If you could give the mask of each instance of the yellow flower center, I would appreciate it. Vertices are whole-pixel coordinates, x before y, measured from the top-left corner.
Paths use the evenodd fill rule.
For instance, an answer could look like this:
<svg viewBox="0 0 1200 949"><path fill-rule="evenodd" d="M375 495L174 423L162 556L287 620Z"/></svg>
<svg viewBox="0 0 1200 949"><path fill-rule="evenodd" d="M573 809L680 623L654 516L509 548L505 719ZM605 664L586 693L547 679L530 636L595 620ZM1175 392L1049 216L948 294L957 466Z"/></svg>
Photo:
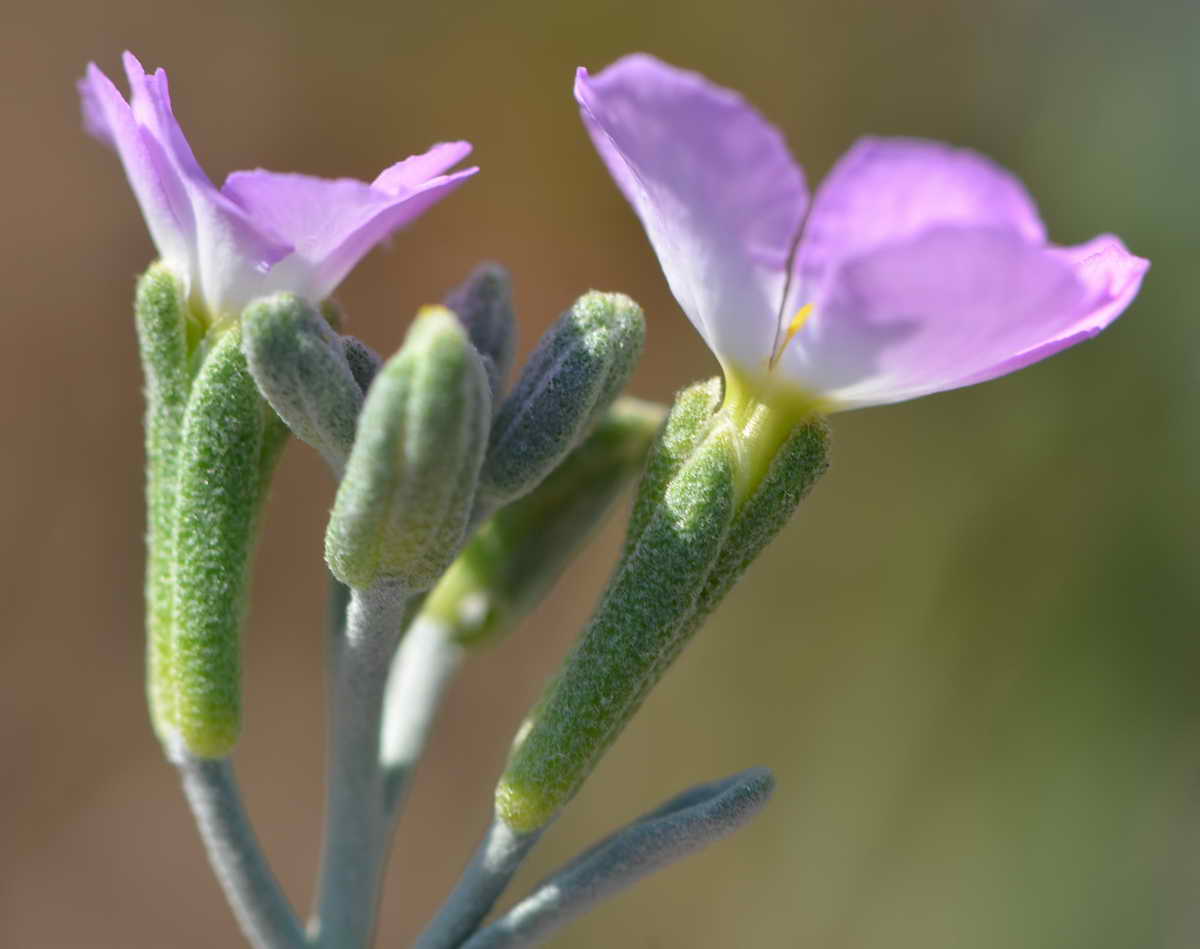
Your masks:
<svg viewBox="0 0 1200 949"><path fill-rule="evenodd" d="M832 404L782 375L774 372L783 352L812 316L815 305L807 302L792 316L775 351L767 361L765 367L749 372L723 360L724 378L724 397L720 412L738 429L741 460L738 496L740 501L747 499L761 482L780 448L796 427L833 408Z"/></svg>

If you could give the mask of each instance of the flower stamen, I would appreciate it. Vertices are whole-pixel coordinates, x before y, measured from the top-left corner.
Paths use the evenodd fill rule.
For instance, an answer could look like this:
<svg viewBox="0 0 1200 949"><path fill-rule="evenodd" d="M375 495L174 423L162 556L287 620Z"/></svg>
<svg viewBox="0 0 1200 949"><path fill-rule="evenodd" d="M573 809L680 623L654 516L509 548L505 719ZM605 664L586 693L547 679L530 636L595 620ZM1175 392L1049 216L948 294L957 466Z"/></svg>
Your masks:
<svg viewBox="0 0 1200 949"><path fill-rule="evenodd" d="M793 315L782 340L768 362L768 369L773 371L787 346L809 320L814 310L814 304L810 302L805 304Z"/></svg>

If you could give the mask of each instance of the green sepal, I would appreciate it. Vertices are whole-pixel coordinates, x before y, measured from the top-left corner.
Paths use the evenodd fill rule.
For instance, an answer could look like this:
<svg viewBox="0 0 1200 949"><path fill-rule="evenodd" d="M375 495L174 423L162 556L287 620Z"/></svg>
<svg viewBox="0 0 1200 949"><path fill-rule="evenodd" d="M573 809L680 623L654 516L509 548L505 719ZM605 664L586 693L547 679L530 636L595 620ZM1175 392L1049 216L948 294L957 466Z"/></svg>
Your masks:
<svg viewBox="0 0 1200 949"><path fill-rule="evenodd" d="M478 266L465 281L449 293L444 300L444 305L455 313L466 329L472 344L480 355L488 376L494 407L498 407L505 383L512 367L516 352L517 326L511 296L511 280L508 272L501 264L485 263Z"/></svg>
<svg viewBox="0 0 1200 949"><path fill-rule="evenodd" d="M147 690L152 722L161 739L164 735L162 709L170 704L170 695L162 692L166 676L158 670L170 667L173 589L171 583L172 548L178 453L186 407L191 387L186 302L181 282L161 263L153 265L139 280L135 298L135 320L145 383L145 447L147 463L147 552L145 586L147 653Z"/></svg>
<svg viewBox="0 0 1200 949"><path fill-rule="evenodd" d="M720 404L722 391L720 379L715 377L705 382L700 382L678 392L661 433L652 446L634 503L627 532L624 550L626 554L635 546L642 530L661 501L669 484L712 426L716 411Z"/></svg>
<svg viewBox="0 0 1200 949"><path fill-rule="evenodd" d="M642 350L645 330L644 317L639 306L624 295L592 291L584 295L546 332L523 371L516 386L497 413L480 482L481 507L485 511L495 510L533 489L579 444L623 389Z"/></svg>
<svg viewBox="0 0 1200 949"><path fill-rule="evenodd" d="M472 507L491 414L489 386L481 361L454 315L443 307L428 307L417 317L400 352L384 365L372 384L358 421L357 434L326 533L326 559L335 577L352 587L365 588L378 581L396 582L412 593L430 589L459 551Z"/></svg>
<svg viewBox="0 0 1200 949"><path fill-rule="evenodd" d="M636 543L621 562L592 619L561 670L518 733L509 764L496 789L496 815L517 832L528 832L545 825L571 797L684 645L686 628L718 559L734 515L737 456L736 429L725 423L713 425L675 474L642 527Z"/></svg>
<svg viewBox="0 0 1200 949"><path fill-rule="evenodd" d="M622 562L583 637L522 728L496 794L497 816L521 833L544 826L571 796L662 674L748 566L779 531L829 464L829 428L822 418L753 418L748 426L740 424L737 414L719 407L724 394L719 379L681 391L652 452L639 488ZM696 535L685 551L663 542L664 517L691 503L725 525L718 533ZM694 558L691 573L679 568L685 554Z"/></svg>
<svg viewBox="0 0 1200 949"><path fill-rule="evenodd" d="M252 302L242 315L242 344L249 368L263 396L292 432L316 449L337 473L343 469L353 443L356 421L363 402L363 391L347 359L345 345L321 313L308 302L292 294L280 293Z"/></svg>
<svg viewBox="0 0 1200 949"><path fill-rule="evenodd" d="M624 488L641 469L651 443L665 415L663 407L628 397L619 398L586 440L532 492L502 509L481 527L427 599L424 610L436 616L460 645L475 648L504 636L541 601Z"/></svg>
<svg viewBox="0 0 1200 949"><path fill-rule="evenodd" d="M816 415L790 424L781 416L766 424L756 414L751 427L738 426L735 416L722 406L724 390L721 378L716 377L679 391L664 430L652 449L630 519L625 550L630 550L666 488L686 458L711 427L723 420L737 427L739 451L737 513L704 599L708 605L699 618L711 611L749 565L783 527L829 465L830 429L826 420ZM766 454L765 472L757 482L746 467L754 465L748 458ZM771 440L761 452L751 441L764 435ZM760 415L771 411L760 406Z"/></svg>
<svg viewBox="0 0 1200 949"><path fill-rule="evenodd" d="M286 432L260 396L241 349L240 327L232 326L210 341L186 408L180 445L172 551L173 613L167 664L153 670L159 681L154 690L165 697L158 711L170 746L176 740L194 756L221 757L232 749L240 728L240 631L245 610L250 558L266 485Z"/></svg>
<svg viewBox="0 0 1200 949"><path fill-rule="evenodd" d="M691 621L693 631L716 607L749 566L790 520L797 507L830 465L830 427L824 418L816 417L795 425L770 463L764 478L740 504L716 565L702 593L698 607Z"/></svg>

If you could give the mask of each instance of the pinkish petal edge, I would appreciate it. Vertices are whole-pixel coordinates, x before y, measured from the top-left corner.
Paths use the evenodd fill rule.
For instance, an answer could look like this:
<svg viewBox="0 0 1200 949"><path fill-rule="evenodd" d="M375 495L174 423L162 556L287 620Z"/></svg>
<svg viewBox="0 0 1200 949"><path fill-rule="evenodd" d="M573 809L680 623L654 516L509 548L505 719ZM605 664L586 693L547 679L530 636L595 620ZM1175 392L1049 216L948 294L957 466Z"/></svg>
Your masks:
<svg viewBox="0 0 1200 949"><path fill-rule="evenodd" d="M823 305L785 353L780 369L789 377L824 394L843 409L895 402L983 381L1020 368L1100 330L1096 314L1114 318L1118 299L1127 304L1136 290L1135 283L1123 279L1115 294L1098 272L1088 277L1080 268L1093 266L1094 254L1077 263L1055 248L1033 245L1011 230L946 227L932 229L909 241L887 245L839 267Z"/></svg>
<svg viewBox="0 0 1200 949"><path fill-rule="evenodd" d="M318 299L329 295L369 250L409 223L479 170L471 167L449 175L436 175L455 158L469 153L469 148L436 146L428 152L392 166L370 185L354 179L326 179L306 175L259 170L234 172L223 185L222 192L255 218L295 244L295 260L284 261L268 283L296 283L294 271L303 270L308 274L304 293ZM407 183L393 175L386 189L378 186L379 179L402 166ZM422 168L436 176L418 180L416 171Z"/></svg>

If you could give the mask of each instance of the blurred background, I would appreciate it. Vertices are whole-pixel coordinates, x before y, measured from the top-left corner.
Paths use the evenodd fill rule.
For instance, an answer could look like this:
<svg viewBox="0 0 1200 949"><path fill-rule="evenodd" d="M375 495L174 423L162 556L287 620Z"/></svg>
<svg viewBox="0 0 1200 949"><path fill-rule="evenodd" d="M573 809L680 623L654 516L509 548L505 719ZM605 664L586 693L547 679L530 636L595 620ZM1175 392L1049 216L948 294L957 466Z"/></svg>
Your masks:
<svg viewBox="0 0 1200 949"><path fill-rule="evenodd" d="M572 925L554 947L1193 948L1200 940L1200 507L1200 323L1186 283L1196 274L1200 208L1200 7L1157 0L1129 2L710 0L422 4L371 0L218 0L200 5L114 0L10 5L0 17L3 206L1 308L6 324L0 415L7 460L0 470L0 669L0 945L38 947L237 946L239 937L205 861L178 788L146 724L141 684L142 408L130 307L134 279L154 253L115 156L82 134L73 84L90 58L116 77L123 48L171 71L176 112L211 177L254 166L364 178L442 138L471 138L484 173L359 267L339 293L354 331L383 352L395 349L416 306L438 298L484 257L512 268L526 353L556 313L588 287L628 291L648 311L649 344L632 390L660 400L716 367L669 293L638 223L594 156L571 101L572 70L642 48L741 90L784 130L813 183L860 133L935 136L986 151L1025 179L1060 244L1112 230L1154 265L1133 309L1098 340L999 382L914 402L835 418L835 467L670 673L532 859L513 896L593 839L688 785L758 764L771 765L780 781L772 805L747 829ZM291 444L278 474L260 548L246 658L247 728L237 759L261 837L295 903L307 907L314 884L323 746L321 536L333 486L313 451ZM405 946L455 878L487 820L491 791L515 727L581 626L611 565L621 529L616 517L516 635L472 662L453 691L397 841L378 945Z"/></svg>

